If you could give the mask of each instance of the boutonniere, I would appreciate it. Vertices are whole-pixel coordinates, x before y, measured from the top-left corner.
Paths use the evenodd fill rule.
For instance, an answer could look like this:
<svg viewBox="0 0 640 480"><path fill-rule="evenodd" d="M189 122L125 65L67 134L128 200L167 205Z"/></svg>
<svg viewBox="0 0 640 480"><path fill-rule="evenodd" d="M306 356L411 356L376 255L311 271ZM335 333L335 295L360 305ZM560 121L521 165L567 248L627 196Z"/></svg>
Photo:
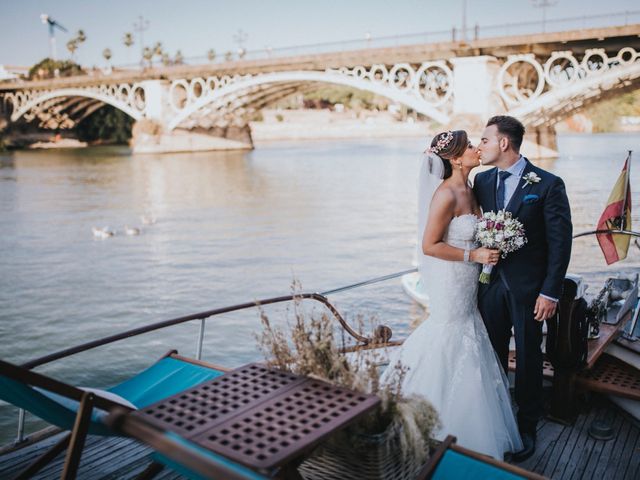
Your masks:
<svg viewBox="0 0 640 480"><path fill-rule="evenodd" d="M522 177L525 181L525 184L521 187L523 188L527 186L527 185L531 185L535 183L539 183L542 179L534 172L530 172Z"/></svg>

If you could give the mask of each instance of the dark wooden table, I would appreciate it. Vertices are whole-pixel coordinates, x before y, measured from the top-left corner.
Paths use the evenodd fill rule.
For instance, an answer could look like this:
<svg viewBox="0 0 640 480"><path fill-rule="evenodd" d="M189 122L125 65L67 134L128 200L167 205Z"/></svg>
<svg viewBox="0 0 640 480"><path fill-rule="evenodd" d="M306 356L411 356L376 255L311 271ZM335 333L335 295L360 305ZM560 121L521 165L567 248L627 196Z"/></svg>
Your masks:
<svg viewBox="0 0 640 480"><path fill-rule="evenodd" d="M260 364L249 364L135 412L131 416L141 418L159 430L175 433L197 445L257 471L270 475L283 469L292 470L302 458L333 432L342 428L379 405L380 399L373 395L367 395L331 385L325 382L268 368Z"/></svg>

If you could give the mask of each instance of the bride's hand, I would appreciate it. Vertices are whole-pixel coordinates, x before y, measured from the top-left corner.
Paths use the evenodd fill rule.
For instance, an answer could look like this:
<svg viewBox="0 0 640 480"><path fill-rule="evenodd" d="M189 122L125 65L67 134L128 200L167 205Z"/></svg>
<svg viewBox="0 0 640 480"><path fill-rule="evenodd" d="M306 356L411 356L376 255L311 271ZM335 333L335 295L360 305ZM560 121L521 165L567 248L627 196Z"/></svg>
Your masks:
<svg viewBox="0 0 640 480"><path fill-rule="evenodd" d="M492 265L497 265L499 258L499 250L495 249L490 249L483 247L470 251L470 260L477 263Z"/></svg>

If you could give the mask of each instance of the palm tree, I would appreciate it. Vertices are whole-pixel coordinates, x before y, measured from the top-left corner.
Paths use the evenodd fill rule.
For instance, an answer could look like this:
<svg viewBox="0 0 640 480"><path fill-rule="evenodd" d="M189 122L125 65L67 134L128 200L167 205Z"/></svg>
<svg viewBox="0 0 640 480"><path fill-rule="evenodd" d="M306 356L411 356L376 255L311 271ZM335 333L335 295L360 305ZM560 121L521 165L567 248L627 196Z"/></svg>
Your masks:
<svg viewBox="0 0 640 480"><path fill-rule="evenodd" d="M77 51L78 45L76 39L71 39L73 40L69 40L66 45L67 48L71 54L72 60L74 57L76 49Z"/></svg>
<svg viewBox="0 0 640 480"><path fill-rule="evenodd" d="M154 50L148 47L145 47L143 51L143 59L147 61L149 67L151 67L152 61L152 59L154 55Z"/></svg>
<svg viewBox="0 0 640 480"><path fill-rule="evenodd" d="M134 39L132 33L128 32L127 31L124 35L123 40L124 45L128 48L130 48L134 43Z"/></svg>
<svg viewBox="0 0 640 480"><path fill-rule="evenodd" d="M163 51L161 58L162 63L164 66L168 66L171 65L171 59L168 53L164 52Z"/></svg>
<svg viewBox="0 0 640 480"><path fill-rule="evenodd" d="M215 49L209 49L207 53L207 57L210 62L212 62L214 61L216 57L216 53Z"/></svg>
<svg viewBox="0 0 640 480"><path fill-rule="evenodd" d="M224 56L225 61L231 61L233 57L233 53L231 51L227 51Z"/></svg>
<svg viewBox="0 0 640 480"><path fill-rule="evenodd" d="M155 55L159 57L162 57L163 50L162 43L160 42L156 42L153 48L154 52L154 56Z"/></svg>
<svg viewBox="0 0 640 480"><path fill-rule="evenodd" d="M87 37L82 29L77 32L75 37L68 41L66 45L71 54L72 58L74 58L75 53L78 49L81 43L85 42Z"/></svg>
<svg viewBox="0 0 640 480"><path fill-rule="evenodd" d="M111 74L112 70L110 63L110 59L112 58L112 52L109 48L105 48L102 53L102 54L106 61L107 65L106 70L105 68L104 73Z"/></svg>
<svg viewBox="0 0 640 480"><path fill-rule="evenodd" d="M124 35L123 39L123 43L127 49L127 63L130 63L130 47L133 46L134 42L133 34L127 31Z"/></svg>
<svg viewBox="0 0 640 480"><path fill-rule="evenodd" d="M179 65L183 64L184 60L184 58L180 50L178 50L175 55L174 58L174 64Z"/></svg>

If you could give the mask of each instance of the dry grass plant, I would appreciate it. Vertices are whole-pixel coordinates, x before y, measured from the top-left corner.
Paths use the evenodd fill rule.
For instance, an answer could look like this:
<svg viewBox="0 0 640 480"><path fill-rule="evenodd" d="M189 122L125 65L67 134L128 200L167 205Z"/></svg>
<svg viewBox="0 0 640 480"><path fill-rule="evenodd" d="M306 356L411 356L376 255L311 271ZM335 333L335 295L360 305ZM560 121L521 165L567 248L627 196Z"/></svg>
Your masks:
<svg viewBox="0 0 640 480"><path fill-rule="evenodd" d="M327 312L304 312L299 298L293 302L294 321L287 320L288 332L272 325L263 309L259 309L263 330L257 337L259 347L269 366L292 373L316 378L336 385L379 396L382 400L381 407L353 426L331 440L354 446L367 435L374 435L386 432L398 432L397 436L387 434L388 442L399 442L403 456L412 456L415 461L422 463L427 457L433 431L440 426L437 412L427 400L418 396L404 396L401 389L402 381L408 370L400 364L387 367L395 369L391 381L381 385L379 367L382 355L375 350L357 352L348 357L340 351L345 341L339 346L335 331L335 321ZM362 328L364 321L361 317L358 322Z"/></svg>

